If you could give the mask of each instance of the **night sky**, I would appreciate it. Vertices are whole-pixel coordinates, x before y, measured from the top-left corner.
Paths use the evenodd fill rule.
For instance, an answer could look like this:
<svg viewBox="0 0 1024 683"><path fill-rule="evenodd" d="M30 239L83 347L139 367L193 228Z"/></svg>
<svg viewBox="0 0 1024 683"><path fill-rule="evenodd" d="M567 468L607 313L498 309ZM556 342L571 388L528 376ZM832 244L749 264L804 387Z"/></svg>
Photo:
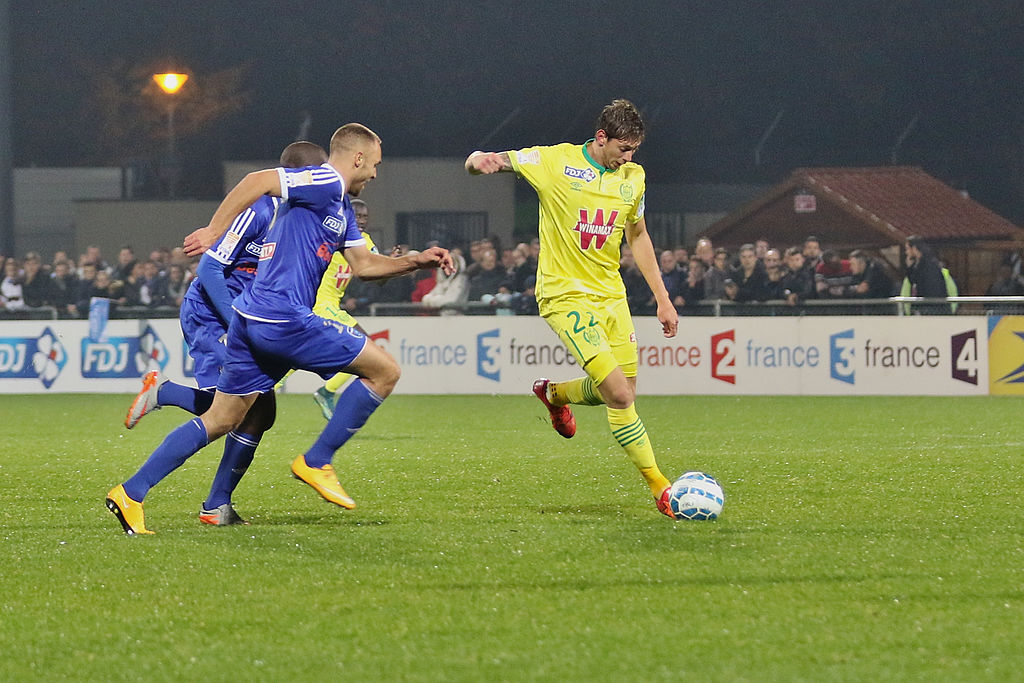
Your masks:
<svg viewBox="0 0 1024 683"><path fill-rule="evenodd" d="M618 96L633 99L647 117L649 134L639 156L652 182L776 182L800 165L919 165L1021 225L1024 216L1024 4L1018 0L699 2L352 2L307 0L301 3L207 2L19 1L11 3L14 67L14 155L16 166L120 163L160 156L165 146L159 110L134 112L123 101L113 119L99 94L121 86L129 103L144 99L139 75L174 62L190 71L197 88L212 74L234 74L235 110L196 130L181 130L179 145L188 174L187 191L196 196L220 196L216 173L222 159L272 158L298 134L306 111L311 121L307 137L324 145L339 124L355 119L374 128L384 139L385 156L463 156L476 148L501 149L589 138L599 106ZM776 118L778 122L755 164L754 148Z"/></svg>

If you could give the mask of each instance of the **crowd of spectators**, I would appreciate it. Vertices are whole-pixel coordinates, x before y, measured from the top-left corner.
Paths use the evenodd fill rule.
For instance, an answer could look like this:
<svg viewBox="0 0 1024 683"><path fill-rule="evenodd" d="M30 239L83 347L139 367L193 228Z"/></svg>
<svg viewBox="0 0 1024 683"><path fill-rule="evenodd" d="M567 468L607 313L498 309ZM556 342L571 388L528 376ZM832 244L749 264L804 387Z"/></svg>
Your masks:
<svg viewBox="0 0 1024 683"><path fill-rule="evenodd" d="M115 264L107 263L99 247L90 246L74 260L64 251L57 251L50 262L44 263L37 252L28 252L22 259L0 256L4 265L3 279L0 283L0 311L12 312L47 307L54 309L60 318L88 318L90 300L94 297L108 298L113 308L128 307L143 313L150 309L165 308L170 312L179 307L190 282L195 275L195 261L185 255L182 249L159 248L153 250L145 260L138 258L130 245L120 247Z"/></svg>
<svg viewBox="0 0 1024 683"><path fill-rule="evenodd" d="M723 248L714 248L710 239L701 237L692 252L682 246L658 251L658 259L662 280L672 300L681 312L715 301L745 303L773 301L795 306L810 299L882 299L898 294L892 266L862 250L855 250L844 256L834 250L823 250L817 237L810 236L800 245L783 248L773 247L766 238L742 245L734 254ZM621 271L631 309L635 315L649 315L655 313L656 305L650 289L636 265L629 246L622 247Z"/></svg>
<svg viewBox="0 0 1024 683"><path fill-rule="evenodd" d="M793 307L811 299L883 299L897 294L939 298L957 293L950 274L923 242L913 237L905 244L906 260L901 270L862 249L845 253L823 247L813 235L797 246L775 247L766 239L742 245L735 252L713 247L710 238L700 237L692 251L682 246L656 251L661 279L680 313L694 312L714 301L785 303ZM90 247L74 261L59 250L48 265L41 262L39 255L31 251L22 259L6 258L0 290L0 311L52 306L61 318L87 318L91 297L108 297L113 305L136 309L177 308L195 274L195 262L179 249L155 248L144 261L127 245L120 248L114 264L107 264L98 247ZM503 248L497 236L471 241L465 254L461 246L451 249L458 268L451 276L437 270L426 270L381 282L352 281L342 305L355 315L368 314L374 304L397 304L386 311L393 313L417 312L411 302L441 314L537 314L534 292L539 250L539 239ZM654 315L656 302L627 244L621 246L620 270L631 311L636 315ZM986 294L995 296L1024 295L1024 278L1006 265ZM408 254L409 245L395 245L391 255Z"/></svg>
<svg viewBox="0 0 1024 683"><path fill-rule="evenodd" d="M714 248L709 238L701 237L692 252L684 246L656 251L660 276L673 302L681 312L718 300L742 303L773 301L795 306L809 299L880 299L900 294L895 270L881 259L857 249L844 256L834 250L823 250L817 237L808 237L802 245L781 249L772 246L766 238L740 247L734 254L723 248ZM452 276L429 272L406 278L402 285L353 282L345 306L355 314L366 313L373 303L397 304L390 310L401 311L404 303L420 302L432 308L449 307L445 312L488 313L535 314L534 292L539 244L537 239L503 249L497 236L471 241L466 259L461 248L452 249L460 263L467 264ZM639 315L653 315L657 309L654 297L627 243L621 246L620 271L632 313ZM907 273L911 278L915 266L908 263ZM409 248L401 244L395 253L403 253ZM922 290L919 296L934 296Z"/></svg>
<svg viewBox="0 0 1024 683"><path fill-rule="evenodd" d="M439 270L421 271L413 275L395 278L382 284L353 280L342 304L354 315L366 314L373 304L405 304L418 302L431 309L440 309L442 314L491 314L537 314L537 306L534 295L539 249L539 239L503 248L497 235L469 242L467 256L459 245L450 249L458 269L450 276ZM392 254L408 253L408 245L396 245ZM402 307L397 305L395 312L402 312Z"/></svg>

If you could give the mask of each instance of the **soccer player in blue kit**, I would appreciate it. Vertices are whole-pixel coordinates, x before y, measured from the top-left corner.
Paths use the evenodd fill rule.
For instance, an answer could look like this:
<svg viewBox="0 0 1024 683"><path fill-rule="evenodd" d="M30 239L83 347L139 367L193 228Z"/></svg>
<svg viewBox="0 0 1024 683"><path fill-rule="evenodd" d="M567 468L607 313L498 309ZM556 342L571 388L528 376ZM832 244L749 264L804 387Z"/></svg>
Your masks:
<svg viewBox="0 0 1024 683"><path fill-rule="evenodd" d="M272 392L274 385L291 367L313 371L327 378L342 370L360 377L343 391L335 413L313 445L291 463L292 473L334 504L351 510L356 505L340 485L331 463L335 452L358 430L393 389L401 374L395 359L356 330L312 314L316 289L335 250L342 249L355 274L365 280L380 279L438 266L450 274L453 269L451 255L439 246L398 258L370 253L358 228L348 195L356 196L376 175L381 156L380 138L366 126L353 123L342 126L332 136L327 164L303 169L276 168L250 173L226 195L207 227L195 231L185 239L185 253L194 256L214 246L238 215L264 194L281 197L284 206L263 245L255 281L234 302L235 313L228 330L226 358L210 410L173 430L134 475L108 492L106 505L129 535L154 533L146 528L142 501L150 489L197 451L238 426L260 394Z"/></svg>
<svg viewBox="0 0 1024 683"><path fill-rule="evenodd" d="M226 353L225 341L230 320L234 317L232 302L254 279L262 246L282 204L280 198L263 195L241 213L214 247L202 256L197 274L186 293L180 312L181 329L194 363L194 375L199 389L171 382L157 370L144 375L142 389L132 403L125 419L125 426L131 430L146 414L165 406L177 406L195 415L200 415L210 408ZM200 508L199 519L202 523L220 526L246 523L235 511L231 502L232 494L251 463L262 436L273 424L276 413L275 395L270 392L259 396L240 425L226 435L223 456L206 499ZM328 155L322 147L310 142L300 141L289 144L280 155L280 166L287 168L318 166L327 161Z"/></svg>

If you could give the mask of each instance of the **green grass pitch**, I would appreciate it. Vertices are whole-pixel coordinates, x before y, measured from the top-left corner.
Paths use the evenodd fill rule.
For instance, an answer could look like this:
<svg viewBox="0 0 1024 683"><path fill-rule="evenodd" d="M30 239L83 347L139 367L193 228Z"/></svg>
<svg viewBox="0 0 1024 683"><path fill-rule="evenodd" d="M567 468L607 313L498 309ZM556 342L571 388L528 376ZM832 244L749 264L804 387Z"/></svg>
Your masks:
<svg viewBox="0 0 1024 683"><path fill-rule="evenodd" d="M195 518L220 454L220 443L203 450L156 488L146 500L147 521L156 536L128 538L102 503L107 490L133 473L168 430L187 419L173 407L148 416L130 433L120 426L129 396L0 396L3 441L0 457L0 680L276 681L281 680L435 681L556 680L1019 680L1024 667L1024 437L1017 398L883 398L641 397L637 404L668 476L695 468L718 476L726 491L725 512L717 522L672 522L657 513L645 485L609 435L602 408L577 408L579 432L571 441L556 436L533 397L392 397L336 458L340 479L360 506L352 512L333 507L289 475L288 462L315 438L324 422L309 396L282 395L278 419L235 497L236 508L253 523L248 527L204 528Z"/></svg>

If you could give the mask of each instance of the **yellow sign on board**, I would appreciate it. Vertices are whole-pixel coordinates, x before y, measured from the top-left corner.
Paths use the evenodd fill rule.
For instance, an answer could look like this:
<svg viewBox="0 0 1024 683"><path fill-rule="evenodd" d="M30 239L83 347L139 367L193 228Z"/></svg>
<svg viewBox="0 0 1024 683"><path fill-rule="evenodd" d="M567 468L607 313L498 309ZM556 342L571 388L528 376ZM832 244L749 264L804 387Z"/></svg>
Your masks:
<svg viewBox="0 0 1024 683"><path fill-rule="evenodd" d="M990 393L994 395L1024 395L1024 316L994 316L989 319L989 363Z"/></svg>

